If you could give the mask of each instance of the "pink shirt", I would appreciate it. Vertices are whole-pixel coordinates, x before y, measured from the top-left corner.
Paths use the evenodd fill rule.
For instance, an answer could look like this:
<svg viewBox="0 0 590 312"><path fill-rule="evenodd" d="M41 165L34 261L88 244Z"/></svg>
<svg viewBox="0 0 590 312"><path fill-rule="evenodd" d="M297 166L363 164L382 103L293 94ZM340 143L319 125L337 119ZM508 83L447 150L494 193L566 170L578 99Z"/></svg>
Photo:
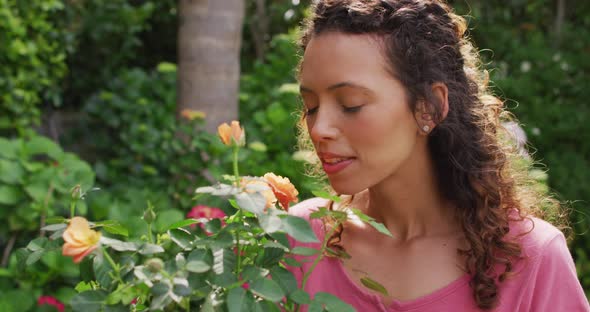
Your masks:
<svg viewBox="0 0 590 312"><path fill-rule="evenodd" d="M517 273L500 284L500 302L494 311L501 312L534 311L590 311L588 301L577 278L575 266L562 233L550 224L542 220L534 218L534 230L522 237L521 244L526 259L515 264L514 269ZM382 303L378 294L354 282L344 269L339 259L325 257L316 267L307 282L305 290L312 296L318 292L327 292L335 295L361 312L384 311L438 312L443 311L480 311L476 306L469 283L471 277L467 274L428 295L409 301L395 301L388 307ZM326 199L314 198L303 202L291 208L289 213L309 220L309 212L326 205ZM303 274L312 265L310 260L300 268L292 267L288 269L295 275L300 286ZM521 233L530 229L532 223L525 221L511 226L510 235ZM311 225L320 240L325 236L321 220L313 219ZM322 246L318 243L302 243L291 240L291 246L311 247L318 249Z"/></svg>

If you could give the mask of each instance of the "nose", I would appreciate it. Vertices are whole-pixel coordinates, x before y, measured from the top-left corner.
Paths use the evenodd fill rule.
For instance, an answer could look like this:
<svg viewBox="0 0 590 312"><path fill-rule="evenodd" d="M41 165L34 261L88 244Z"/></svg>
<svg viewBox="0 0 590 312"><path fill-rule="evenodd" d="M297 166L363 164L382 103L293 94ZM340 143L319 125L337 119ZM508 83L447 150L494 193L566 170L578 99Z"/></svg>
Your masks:
<svg viewBox="0 0 590 312"><path fill-rule="evenodd" d="M337 118L338 118L337 114L331 111L327 105L319 107L318 111L307 120L308 130L310 134L312 141L317 144L321 142L333 140L338 136L340 132L338 126Z"/></svg>

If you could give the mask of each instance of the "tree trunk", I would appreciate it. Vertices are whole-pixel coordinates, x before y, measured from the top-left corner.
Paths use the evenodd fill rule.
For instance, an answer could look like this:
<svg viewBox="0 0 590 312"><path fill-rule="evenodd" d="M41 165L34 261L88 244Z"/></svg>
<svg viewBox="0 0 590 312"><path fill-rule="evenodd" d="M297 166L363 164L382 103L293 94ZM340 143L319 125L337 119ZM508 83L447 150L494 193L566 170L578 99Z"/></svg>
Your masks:
<svg viewBox="0 0 590 312"><path fill-rule="evenodd" d="M557 3L557 11L555 21L554 37L555 35L554 47L556 47L560 45L561 41L563 24L564 22L565 14L566 0L558 0Z"/></svg>
<svg viewBox="0 0 590 312"><path fill-rule="evenodd" d="M244 0L179 0L178 64L177 101L177 109L178 113L185 109L197 110L206 112L207 130L214 132L219 124L238 118L238 100L240 65L239 61L242 33L242 25L244 17Z"/></svg>

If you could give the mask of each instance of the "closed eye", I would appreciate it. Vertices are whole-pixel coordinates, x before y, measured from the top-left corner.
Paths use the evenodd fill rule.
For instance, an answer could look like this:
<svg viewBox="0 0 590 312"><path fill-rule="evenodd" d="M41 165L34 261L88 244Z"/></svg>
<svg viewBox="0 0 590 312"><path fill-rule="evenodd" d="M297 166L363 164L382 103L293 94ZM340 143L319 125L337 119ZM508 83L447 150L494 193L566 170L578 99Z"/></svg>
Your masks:
<svg viewBox="0 0 590 312"><path fill-rule="evenodd" d="M358 105L360 106L348 107L343 107L344 112L349 113L355 113L360 111L363 105Z"/></svg>
<svg viewBox="0 0 590 312"><path fill-rule="evenodd" d="M317 112L319 107L315 107L315 108L306 109L305 113L307 117L308 116L314 114Z"/></svg>

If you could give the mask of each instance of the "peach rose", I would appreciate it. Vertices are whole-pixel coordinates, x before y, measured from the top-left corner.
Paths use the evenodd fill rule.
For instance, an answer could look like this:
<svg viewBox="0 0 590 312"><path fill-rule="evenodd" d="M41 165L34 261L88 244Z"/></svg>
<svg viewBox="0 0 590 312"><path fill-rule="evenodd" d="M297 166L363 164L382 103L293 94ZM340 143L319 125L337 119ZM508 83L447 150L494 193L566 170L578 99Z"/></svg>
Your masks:
<svg viewBox="0 0 590 312"><path fill-rule="evenodd" d="M274 205L278 201L270 186L265 180L259 178L247 177L243 177L241 181L241 185L245 188L249 185L256 186L256 185L266 187L267 189L260 192L266 200L266 204L265 209L266 209ZM255 192L251 190L246 190L246 192L253 193Z"/></svg>
<svg viewBox="0 0 590 312"><path fill-rule="evenodd" d="M88 221L82 217L75 217L71 219L66 231L65 231L62 236L65 242L62 249L62 255L74 257L73 258L74 263L78 263L86 256L97 248L102 233L90 229Z"/></svg>
<svg viewBox="0 0 590 312"><path fill-rule="evenodd" d="M270 186L279 203L283 208L283 209L288 210L289 204L291 202L297 202L298 200L297 196L298 192L295 187L288 178L278 176L273 173L265 173L264 178Z"/></svg>
<svg viewBox="0 0 590 312"><path fill-rule="evenodd" d="M220 138L225 145L230 145L237 144L242 147L245 143L245 131L240 126L239 122L235 120L231 122L231 126L226 123L221 124L218 128L218 134Z"/></svg>

